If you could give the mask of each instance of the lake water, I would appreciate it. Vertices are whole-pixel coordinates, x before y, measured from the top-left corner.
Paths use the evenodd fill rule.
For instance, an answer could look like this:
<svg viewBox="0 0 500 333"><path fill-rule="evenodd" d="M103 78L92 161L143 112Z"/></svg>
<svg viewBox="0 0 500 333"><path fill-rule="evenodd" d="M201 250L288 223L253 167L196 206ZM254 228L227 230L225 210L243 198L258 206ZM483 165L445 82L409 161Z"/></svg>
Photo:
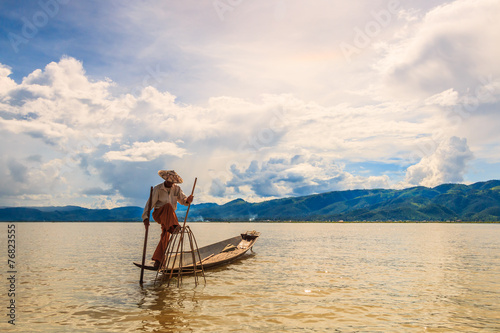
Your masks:
<svg viewBox="0 0 500 333"><path fill-rule="evenodd" d="M138 283L140 272L131 262L141 260L144 231L142 223L16 223L16 326L8 325L7 270L7 223L1 223L2 277L1 307L3 311L0 329L24 332L494 332L500 331L500 224L403 224L381 223L360 224L296 223L190 223L200 247L251 230L261 231L261 236L254 247L254 253L231 265L206 273L207 284L194 287L193 277L185 277L182 286L153 286L155 272L146 271L143 288ZM151 224L148 255L152 254L160 233L159 225Z"/></svg>

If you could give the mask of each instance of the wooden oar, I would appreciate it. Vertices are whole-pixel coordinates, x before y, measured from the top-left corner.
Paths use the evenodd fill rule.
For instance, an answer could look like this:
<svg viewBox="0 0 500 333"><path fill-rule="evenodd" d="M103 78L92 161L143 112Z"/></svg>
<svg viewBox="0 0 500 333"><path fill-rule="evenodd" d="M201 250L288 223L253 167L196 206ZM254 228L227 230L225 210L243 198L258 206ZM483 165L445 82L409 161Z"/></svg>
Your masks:
<svg viewBox="0 0 500 333"><path fill-rule="evenodd" d="M147 245L147 244L149 224L145 226L145 236L143 250L142 263L141 268L140 281L139 281L142 286L143 282L144 270ZM148 221L149 221L151 209L152 209L152 202L153 186L151 186L150 190L150 194L148 204Z"/></svg>

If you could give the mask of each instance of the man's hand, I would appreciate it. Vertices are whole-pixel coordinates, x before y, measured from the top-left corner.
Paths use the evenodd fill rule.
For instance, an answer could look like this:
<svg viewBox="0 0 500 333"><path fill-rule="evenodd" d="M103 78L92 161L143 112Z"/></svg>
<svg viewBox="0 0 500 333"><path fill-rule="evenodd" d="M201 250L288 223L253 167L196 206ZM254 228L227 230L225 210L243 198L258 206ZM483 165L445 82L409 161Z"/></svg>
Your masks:
<svg viewBox="0 0 500 333"><path fill-rule="evenodd" d="M145 228L148 228L149 226L149 219L148 218L143 221L143 222L145 226Z"/></svg>
<svg viewBox="0 0 500 333"><path fill-rule="evenodd" d="M191 204L194 198L193 195L189 195L189 196L186 200L187 203L190 204Z"/></svg>

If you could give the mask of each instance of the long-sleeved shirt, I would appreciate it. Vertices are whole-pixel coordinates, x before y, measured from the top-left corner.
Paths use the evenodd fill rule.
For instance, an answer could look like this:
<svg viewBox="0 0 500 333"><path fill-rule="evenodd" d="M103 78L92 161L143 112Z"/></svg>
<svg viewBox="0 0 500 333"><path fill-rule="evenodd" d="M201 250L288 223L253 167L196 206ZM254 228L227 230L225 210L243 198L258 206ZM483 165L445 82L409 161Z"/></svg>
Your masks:
<svg viewBox="0 0 500 333"><path fill-rule="evenodd" d="M174 183L171 188L166 188L163 182L157 185L153 188L152 199L152 208L158 208L162 206L167 203L171 204L175 211L177 207L177 201L183 205L187 206L187 197L179 186ZM142 216L143 221L148 218L149 218L148 214L149 198L145 206Z"/></svg>

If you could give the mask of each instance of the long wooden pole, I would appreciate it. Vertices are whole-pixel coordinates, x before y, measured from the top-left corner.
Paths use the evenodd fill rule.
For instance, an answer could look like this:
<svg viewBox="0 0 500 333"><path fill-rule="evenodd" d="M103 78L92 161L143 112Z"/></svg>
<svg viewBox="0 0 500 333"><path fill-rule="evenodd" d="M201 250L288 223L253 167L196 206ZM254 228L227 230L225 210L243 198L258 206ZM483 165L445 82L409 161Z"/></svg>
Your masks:
<svg viewBox="0 0 500 333"><path fill-rule="evenodd" d="M141 268L140 281L139 281L142 286L143 282L144 270L147 246L149 223L148 224L148 225L145 225L145 234L143 250L142 263ZM152 207L152 203L153 197L152 199L153 190L153 186L151 186L150 190L150 194L148 204L148 222L149 222L150 214Z"/></svg>
<svg viewBox="0 0 500 333"><path fill-rule="evenodd" d="M187 218L189 211L191 203L189 203L188 206L185 217L183 227L184 228L186 224ZM197 177L196 177L194 182L191 194L191 197L194 193L194 192L197 180Z"/></svg>

